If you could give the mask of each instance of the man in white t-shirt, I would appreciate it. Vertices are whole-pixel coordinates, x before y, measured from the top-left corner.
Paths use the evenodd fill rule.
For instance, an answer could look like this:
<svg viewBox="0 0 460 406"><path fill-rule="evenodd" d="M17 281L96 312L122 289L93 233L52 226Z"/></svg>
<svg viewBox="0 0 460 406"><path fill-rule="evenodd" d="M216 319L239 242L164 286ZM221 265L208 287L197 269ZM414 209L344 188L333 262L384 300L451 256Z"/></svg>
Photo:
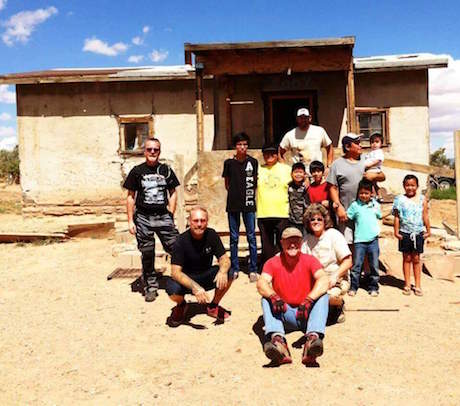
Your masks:
<svg viewBox="0 0 460 406"><path fill-rule="evenodd" d="M311 124L311 117L308 108L300 108L297 112L297 127L287 132L283 137L279 145L280 157L283 159L285 152L291 150L294 162L302 162L307 166L313 161L319 161L325 164L325 177L327 177L329 167L332 163L333 159L333 148L331 139L322 127ZM321 148L326 148L327 158L325 162L323 160Z"/></svg>

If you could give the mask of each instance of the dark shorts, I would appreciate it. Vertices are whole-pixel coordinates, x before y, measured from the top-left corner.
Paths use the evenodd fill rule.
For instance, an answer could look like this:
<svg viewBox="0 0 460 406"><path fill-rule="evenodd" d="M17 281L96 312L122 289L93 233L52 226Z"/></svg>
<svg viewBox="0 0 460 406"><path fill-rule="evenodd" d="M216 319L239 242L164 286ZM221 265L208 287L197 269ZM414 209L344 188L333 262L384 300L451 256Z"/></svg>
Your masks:
<svg viewBox="0 0 460 406"><path fill-rule="evenodd" d="M199 274L187 274L186 270L184 273L201 286L207 291L217 288L214 280L219 270L219 266L212 266L211 268ZM183 296L186 294L192 294L191 290L178 283L178 282L169 277L166 286L166 291L168 295L176 295Z"/></svg>
<svg viewBox="0 0 460 406"><path fill-rule="evenodd" d="M419 253L419 254L424 252L424 242L423 233L416 234L411 234L402 232L400 232L403 238L399 242L399 251L403 253Z"/></svg>

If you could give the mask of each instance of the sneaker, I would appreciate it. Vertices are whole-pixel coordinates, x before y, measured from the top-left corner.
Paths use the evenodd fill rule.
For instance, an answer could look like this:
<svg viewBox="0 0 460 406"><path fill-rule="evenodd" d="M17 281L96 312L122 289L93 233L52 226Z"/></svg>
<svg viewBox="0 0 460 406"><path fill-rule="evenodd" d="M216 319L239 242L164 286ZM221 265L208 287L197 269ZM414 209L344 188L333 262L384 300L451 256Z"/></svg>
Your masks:
<svg viewBox="0 0 460 406"><path fill-rule="evenodd" d="M316 358L323 354L323 344L322 340L317 333L309 333L307 336L307 340L304 346L302 358L302 363L305 365L316 365Z"/></svg>
<svg viewBox="0 0 460 406"><path fill-rule="evenodd" d="M266 356L276 364L279 365L283 364L292 363L292 360L290 352L286 342L285 338L277 334L272 336L271 340L264 344L264 352Z"/></svg>
<svg viewBox="0 0 460 406"><path fill-rule="evenodd" d="M229 319L231 315L231 312L227 310L220 306L210 307L208 304L207 309L207 315L213 318L217 319L218 322L223 322Z"/></svg>
<svg viewBox="0 0 460 406"><path fill-rule="evenodd" d="M168 319L167 321L169 326L172 327L177 327L185 321L185 317L187 310L187 303L185 300L180 304L176 305L172 310L171 314Z"/></svg>
<svg viewBox="0 0 460 406"><path fill-rule="evenodd" d="M345 318L345 314L343 310L343 308L340 314L337 319L337 323L341 323L345 322L346 316Z"/></svg>
<svg viewBox="0 0 460 406"><path fill-rule="evenodd" d="M253 283L257 282L258 278L258 274L255 272L251 272L249 275L249 279L251 283Z"/></svg>
<svg viewBox="0 0 460 406"><path fill-rule="evenodd" d="M369 291L369 295L372 297L377 297L379 296L379 292L375 290L371 290L373 291Z"/></svg>
<svg viewBox="0 0 460 406"><path fill-rule="evenodd" d="M355 297L357 292L354 290L349 290L348 292L348 296L354 297L354 295Z"/></svg>
<svg viewBox="0 0 460 406"><path fill-rule="evenodd" d="M145 301L147 302L151 302L155 301L158 296L158 292L157 289L153 288L151 288L145 291Z"/></svg>

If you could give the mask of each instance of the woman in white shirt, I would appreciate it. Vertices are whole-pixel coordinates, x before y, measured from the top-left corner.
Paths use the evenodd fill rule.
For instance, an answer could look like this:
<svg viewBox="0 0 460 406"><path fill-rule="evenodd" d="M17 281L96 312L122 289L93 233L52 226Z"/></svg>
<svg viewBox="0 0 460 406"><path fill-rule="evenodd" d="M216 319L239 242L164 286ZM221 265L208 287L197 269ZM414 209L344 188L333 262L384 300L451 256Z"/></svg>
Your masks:
<svg viewBox="0 0 460 406"><path fill-rule="evenodd" d="M346 319L343 310L343 295L349 290L349 271L352 266L352 255L344 236L338 230L334 229L328 210L323 205L315 203L309 206L304 215L304 225L308 232L304 240L302 247L302 252L315 256L321 263L329 277L329 288L328 292L331 306L339 307L340 312L338 317L337 322L342 322Z"/></svg>

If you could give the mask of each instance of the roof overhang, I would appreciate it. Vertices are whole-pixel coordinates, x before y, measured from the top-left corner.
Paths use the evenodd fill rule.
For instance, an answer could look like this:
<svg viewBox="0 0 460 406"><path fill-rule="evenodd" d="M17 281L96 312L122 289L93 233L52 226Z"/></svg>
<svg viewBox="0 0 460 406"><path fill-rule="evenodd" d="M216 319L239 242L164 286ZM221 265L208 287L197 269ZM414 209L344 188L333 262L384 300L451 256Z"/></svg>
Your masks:
<svg viewBox="0 0 460 406"><path fill-rule="evenodd" d="M280 41L232 43L184 44L185 52L195 54L195 67L202 67L204 74L209 75L228 75L293 73L319 71L332 71L349 70L352 59L352 52L355 41L354 37Z"/></svg>

